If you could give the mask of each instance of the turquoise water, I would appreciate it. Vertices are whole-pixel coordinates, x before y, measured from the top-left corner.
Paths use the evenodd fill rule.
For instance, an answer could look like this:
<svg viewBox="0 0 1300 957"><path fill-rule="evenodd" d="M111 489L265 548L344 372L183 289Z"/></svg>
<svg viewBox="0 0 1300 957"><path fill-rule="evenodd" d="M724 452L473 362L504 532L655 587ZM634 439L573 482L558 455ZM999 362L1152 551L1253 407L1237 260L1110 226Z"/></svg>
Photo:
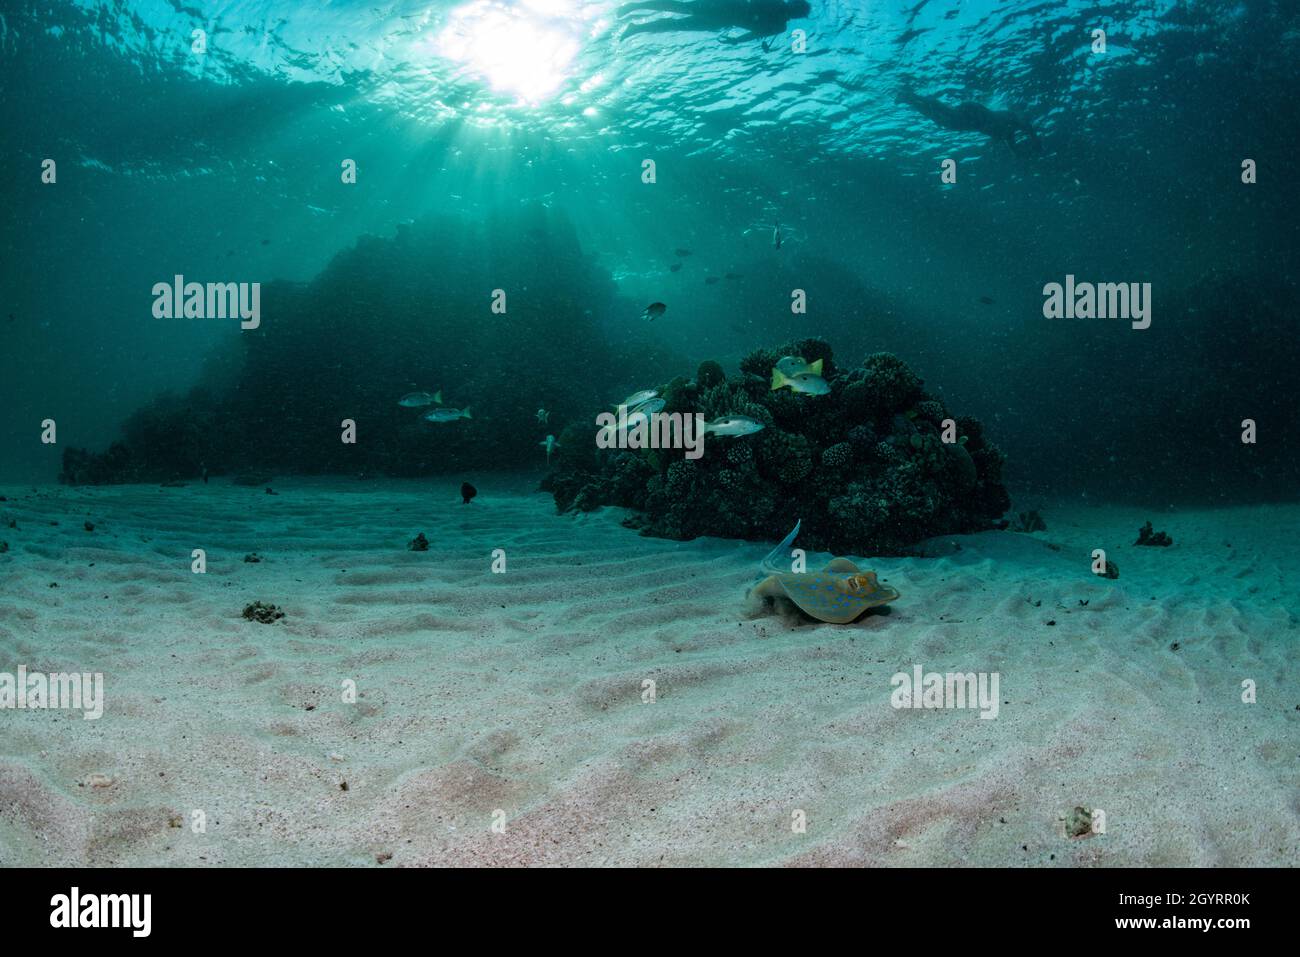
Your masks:
<svg viewBox="0 0 1300 957"><path fill-rule="evenodd" d="M843 363L882 349L902 356L944 397L982 419L1010 461L1008 480L1032 492L1241 501L1290 496L1295 484L1295 204L1288 177L1294 154L1297 11L1286 3L820 3L761 43L739 29L634 33L625 28L673 17L580 0L477 2L284 4L63 3L16 6L0 19L3 87L5 353L0 420L4 478L52 482L66 447L105 448L135 409L203 382L222 397L250 348L229 322L155 320L151 288L179 273L199 282L312 283L335 263L336 284L296 321L316 328L273 372L288 389L344 397L452 386L459 402L493 414L474 440L435 449L405 471L538 467L535 408L553 404L567 420L714 358L730 371L747 352L813 334L829 340ZM1153 325L1043 318L1043 286L1066 279L1152 284ZM901 90L1016 112L1033 124L1042 152L1026 157L984 134L946 129L895 98ZM365 345L422 357L427 376L402 368L382 377ZM1266 442L1235 456L1241 419L1266 421ZM334 262L368 235L381 243L368 261ZM487 309L497 287L513 296L506 318ZM400 250L403 224L423 224L416 249ZM517 403L507 393L532 371L539 385ZM808 314L790 313L791 289L808 290ZM58 422L58 445L39 443L41 421ZM637 318L655 300L670 306L653 325ZM1242 183L1242 160L1256 161L1257 183ZM57 162L57 183L42 183L44 159ZM304 459L305 472L351 467ZM942 181L943 160L956 161L957 182ZM511 358L542 346L530 369ZM642 182L644 160L656 163L656 182ZM290 320L267 315L267 336Z"/></svg>

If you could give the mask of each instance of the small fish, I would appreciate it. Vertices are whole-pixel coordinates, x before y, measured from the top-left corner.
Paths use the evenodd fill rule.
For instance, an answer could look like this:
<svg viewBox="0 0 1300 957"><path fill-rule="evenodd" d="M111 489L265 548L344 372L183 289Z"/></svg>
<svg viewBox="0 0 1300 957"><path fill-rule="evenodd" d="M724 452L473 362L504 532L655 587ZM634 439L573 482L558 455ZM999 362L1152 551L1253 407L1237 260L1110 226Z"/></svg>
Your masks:
<svg viewBox="0 0 1300 957"><path fill-rule="evenodd" d="M994 305L996 300L989 296L985 295L979 297L978 301L983 304L988 305Z"/></svg>
<svg viewBox="0 0 1300 957"><path fill-rule="evenodd" d="M562 447L556 439L554 435L548 435L545 439L537 444L546 448L547 462L549 467L552 454L554 449Z"/></svg>
<svg viewBox="0 0 1300 957"><path fill-rule="evenodd" d="M472 418L468 405L464 410L460 410L448 407L439 408L424 415L424 420L437 423L444 423L454 421L462 418L467 419Z"/></svg>
<svg viewBox="0 0 1300 957"><path fill-rule="evenodd" d="M737 280L743 278L743 274L729 272L724 275L727 280Z"/></svg>
<svg viewBox="0 0 1300 957"><path fill-rule="evenodd" d="M786 375L780 369L774 368L772 374L771 391L775 391L787 386L797 393L812 395L825 395L831 391L828 383L819 375L809 372L803 372L790 376Z"/></svg>
<svg viewBox="0 0 1300 957"><path fill-rule="evenodd" d="M666 404L665 400L661 398L652 398L641 403L634 408L629 407L629 412L637 412L644 413L648 415L653 414L662 410Z"/></svg>
<svg viewBox="0 0 1300 957"><path fill-rule="evenodd" d="M706 285L713 285L719 282L719 277L714 276L710 276L705 279Z"/></svg>
<svg viewBox="0 0 1300 957"><path fill-rule="evenodd" d="M550 412L543 408L539 408L536 413L536 419L539 424L548 424Z"/></svg>
<svg viewBox="0 0 1300 957"><path fill-rule="evenodd" d="M682 263L675 263L670 266L670 272L675 273L679 272L682 268Z"/></svg>
<svg viewBox="0 0 1300 957"><path fill-rule="evenodd" d="M809 365L801 356L785 356L776 363L775 368L787 377L809 372L820 377L823 372L823 360L819 359Z"/></svg>
<svg viewBox="0 0 1300 957"><path fill-rule="evenodd" d="M774 226L772 237L773 248L780 249L783 242L783 235L778 221Z"/></svg>
<svg viewBox="0 0 1300 957"><path fill-rule="evenodd" d="M740 415L730 415L720 417L704 425L704 434L713 434L723 436L740 436L755 433L765 428L764 423L751 417Z"/></svg>
<svg viewBox="0 0 1300 957"><path fill-rule="evenodd" d="M619 404L632 409L651 399L656 398L659 394L657 390L650 389L637 392L629 396Z"/></svg>
<svg viewBox="0 0 1300 957"><path fill-rule="evenodd" d="M440 390L434 394L430 394L426 392L414 392L404 395L399 401L399 406L410 408L417 408L435 404L442 405L442 394Z"/></svg>
<svg viewBox="0 0 1300 957"><path fill-rule="evenodd" d="M640 318L652 321L656 318L661 317L665 313L667 306L661 302L654 302L646 307Z"/></svg>
<svg viewBox="0 0 1300 957"><path fill-rule="evenodd" d="M261 241L261 245L265 246L269 245L271 241L268 239L264 239Z"/></svg>
<svg viewBox="0 0 1300 957"><path fill-rule="evenodd" d="M676 256L680 258L688 257L692 255L692 251L688 249L682 248L678 248L674 250Z"/></svg>
<svg viewBox="0 0 1300 957"><path fill-rule="evenodd" d="M460 490L463 500L463 504L470 504L471 500L477 495L477 490L471 483L463 482Z"/></svg>

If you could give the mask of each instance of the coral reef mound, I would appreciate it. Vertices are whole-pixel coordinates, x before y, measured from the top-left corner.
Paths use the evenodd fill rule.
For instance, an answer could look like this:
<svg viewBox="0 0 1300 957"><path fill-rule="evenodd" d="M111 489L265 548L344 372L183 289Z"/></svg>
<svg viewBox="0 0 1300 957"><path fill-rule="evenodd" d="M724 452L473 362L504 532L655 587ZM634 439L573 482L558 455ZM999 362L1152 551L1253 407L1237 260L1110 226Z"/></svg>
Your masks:
<svg viewBox="0 0 1300 957"><path fill-rule="evenodd" d="M740 437L707 436L703 457L693 460L674 449L599 450L594 440L595 427L571 426L563 436L555 470L543 483L562 513L613 505L637 510L625 523L647 535L678 539L706 535L747 539L780 539L799 518L804 522L800 542L808 548L853 554L900 554L925 537L988 529L1010 506L1001 478L1004 455L986 439L978 419L950 415L943 402L925 391L923 382L903 361L889 353L874 353L853 369L837 367L828 342L805 338L775 349L756 350L741 361L739 374L720 379L716 363L705 364L693 381L680 377L660 387L665 412L701 413L708 422L725 415L743 415L764 422L764 430ZM770 390L772 368L783 356L800 356L810 363L819 359L830 390L825 396Z"/></svg>
<svg viewBox="0 0 1300 957"><path fill-rule="evenodd" d="M538 461L535 451L538 405L545 405L558 424L595 401L624 373L594 316L621 314L632 308L594 256L582 250L571 222L563 214L532 204L481 220L458 216L428 216L386 238L362 236L308 283L268 282L262 289L262 326L224 338L208 357L200 383L185 393L160 393L123 422L121 438L103 451L68 448L60 479L67 484L120 484L231 476L236 484L265 487L275 475L325 474L419 476L472 468L528 468ZM441 392L448 406L473 408L473 418L435 426L397 402L405 392ZM485 290L510 289L508 313L492 314ZM356 424L355 441L339 441L347 420Z"/></svg>

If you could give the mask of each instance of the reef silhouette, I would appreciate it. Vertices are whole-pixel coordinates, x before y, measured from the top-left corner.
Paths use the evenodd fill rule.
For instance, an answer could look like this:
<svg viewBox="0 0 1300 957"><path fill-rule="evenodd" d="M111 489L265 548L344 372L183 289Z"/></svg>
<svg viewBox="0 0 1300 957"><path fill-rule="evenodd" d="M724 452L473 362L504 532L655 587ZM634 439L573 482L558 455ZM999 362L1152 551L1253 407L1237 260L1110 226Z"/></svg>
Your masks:
<svg viewBox="0 0 1300 957"><path fill-rule="evenodd" d="M64 454L61 480L70 484L164 482L205 476L316 474L418 476L466 469L530 467L538 463L535 410L543 402L558 422L599 399L631 361L607 342L594 317L627 312L608 273L581 249L570 220L543 207L530 206L478 220L434 216L400 228L393 237L363 236L308 283L269 282L262 289L261 327L233 335L211 356L201 383L185 393L160 394L124 421L121 438L102 452L70 447ZM404 392L440 389L449 407L473 406L474 419L435 426L397 403ZM492 313L489 293L497 287L509 293L505 313ZM339 441L344 419L357 423L355 445Z"/></svg>

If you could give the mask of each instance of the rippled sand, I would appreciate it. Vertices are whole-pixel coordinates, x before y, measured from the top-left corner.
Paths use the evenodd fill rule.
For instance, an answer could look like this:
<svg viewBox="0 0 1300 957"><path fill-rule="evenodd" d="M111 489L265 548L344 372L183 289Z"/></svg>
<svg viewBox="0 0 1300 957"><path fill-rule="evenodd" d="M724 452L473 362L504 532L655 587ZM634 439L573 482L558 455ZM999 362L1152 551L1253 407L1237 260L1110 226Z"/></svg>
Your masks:
<svg viewBox="0 0 1300 957"><path fill-rule="evenodd" d="M1127 509L1046 508L1047 533L990 533L931 542L927 557L865 561L903 593L896 605L850 626L816 625L779 613L750 618L743 596L768 545L704 539L684 544L644 538L620 526L619 511L560 517L530 478L473 476L480 498L464 507L453 483L276 480L277 495L231 486L0 489L0 670L104 672L107 704L100 721L58 711L0 711L0 865L315 864L333 865L622 864L1254 865L1300 863L1300 633L1297 628L1300 507L1144 514ZM926 671L998 672L1002 703L995 721L970 710L894 710L889 678L919 663ZM1061 818L1077 804L1106 811L1107 833L1067 839ZM1131 547L1146 517L1176 539L1171 549ZM286 618L270 626L244 620L241 610L255 600L281 605ZM1115 583L1091 576L1089 552L1100 545L1121 570ZM190 571L194 548L207 550L207 574ZM1242 680L1257 683L1258 704L1242 704ZM405 547L421 531L433 544L422 554ZM505 573L491 572L496 548L505 549ZM194 810L206 815L206 833L191 831ZM342 700L345 680L359 688L355 704ZM644 680L655 681L656 701L643 703Z"/></svg>

